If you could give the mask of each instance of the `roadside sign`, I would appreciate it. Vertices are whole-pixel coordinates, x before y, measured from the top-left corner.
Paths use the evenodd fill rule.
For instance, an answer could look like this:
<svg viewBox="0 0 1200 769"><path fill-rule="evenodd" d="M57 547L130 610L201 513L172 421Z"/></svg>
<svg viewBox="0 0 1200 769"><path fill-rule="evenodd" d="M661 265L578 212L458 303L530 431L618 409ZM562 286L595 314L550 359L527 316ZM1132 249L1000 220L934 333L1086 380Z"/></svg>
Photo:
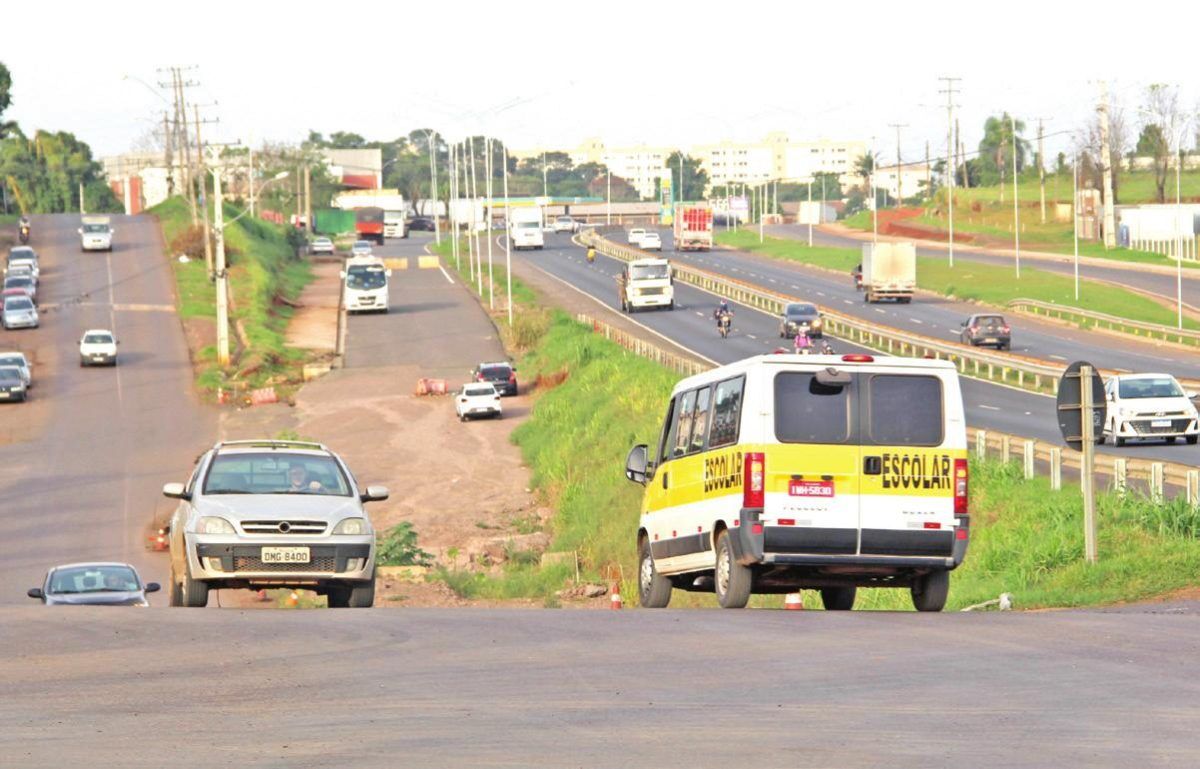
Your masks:
<svg viewBox="0 0 1200 769"><path fill-rule="evenodd" d="M797 223L810 225L821 224L822 210L824 204L818 201L801 201L799 205Z"/></svg>
<svg viewBox="0 0 1200 769"><path fill-rule="evenodd" d="M1084 409L1082 398L1082 385L1081 368L1087 366L1090 370L1091 387L1092 437L1101 436L1106 416L1106 403L1103 397L1103 381L1096 369L1087 362L1078 361L1071 364L1064 373L1059 384L1057 400L1058 423L1064 440L1068 446L1077 451L1081 451L1083 434L1082 416Z"/></svg>
<svg viewBox="0 0 1200 769"><path fill-rule="evenodd" d="M669 226L673 224L674 212L674 204L672 178L669 174L660 178L660 224L664 226Z"/></svg>

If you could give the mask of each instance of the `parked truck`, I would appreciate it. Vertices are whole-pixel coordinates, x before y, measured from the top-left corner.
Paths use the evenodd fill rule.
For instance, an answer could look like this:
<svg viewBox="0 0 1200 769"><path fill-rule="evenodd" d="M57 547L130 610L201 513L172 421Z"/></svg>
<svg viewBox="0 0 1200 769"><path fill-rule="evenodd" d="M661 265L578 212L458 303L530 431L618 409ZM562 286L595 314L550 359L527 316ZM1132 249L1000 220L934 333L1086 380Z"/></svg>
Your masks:
<svg viewBox="0 0 1200 769"><path fill-rule="evenodd" d="M705 204L681 204L676 206L673 222L674 247L676 251L702 250L707 251L713 247L713 212L711 207Z"/></svg>
<svg viewBox="0 0 1200 769"><path fill-rule="evenodd" d="M649 258L635 260L627 263L617 278L620 305L622 311L629 313L639 309L664 307L669 310L674 310L673 279L670 265L667 259Z"/></svg>
<svg viewBox="0 0 1200 769"><path fill-rule="evenodd" d="M384 244L385 240L384 227L384 210L376 207L355 208L355 232L359 240L374 241L380 245Z"/></svg>
<svg viewBox="0 0 1200 769"><path fill-rule="evenodd" d="M509 235L512 240L512 248L517 250L524 249L542 249L544 245L544 236L542 226L542 207L516 207L509 210Z"/></svg>
<svg viewBox="0 0 1200 769"><path fill-rule="evenodd" d="M365 209L377 209L382 211L381 228L378 234L372 233L363 239L376 240L382 245L384 237L407 238L407 228L405 223L408 207L403 197L398 191L385 189L373 190L348 191L336 195L333 201L334 206L343 210L358 211ZM363 232L356 226L356 230L362 238ZM362 218L356 215L356 222Z"/></svg>
<svg viewBox="0 0 1200 769"><path fill-rule="evenodd" d="M884 299L891 299L903 303L910 303L916 287L916 259L915 246L912 242L878 243L862 244L862 285L865 301L871 303Z"/></svg>

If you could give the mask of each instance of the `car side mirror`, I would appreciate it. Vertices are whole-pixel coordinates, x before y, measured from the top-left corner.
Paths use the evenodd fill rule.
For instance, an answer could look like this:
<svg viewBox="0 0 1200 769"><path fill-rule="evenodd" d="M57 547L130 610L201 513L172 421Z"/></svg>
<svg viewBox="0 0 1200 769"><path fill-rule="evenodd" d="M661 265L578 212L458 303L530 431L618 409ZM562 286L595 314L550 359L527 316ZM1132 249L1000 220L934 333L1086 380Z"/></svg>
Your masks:
<svg viewBox="0 0 1200 769"><path fill-rule="evenodd" d="M646 444L640 444L633 447L630 451L627 457L625 472L627 479L633 482L645 485L647 479L648 459L648 448Z"/></svg>
<svg viewBox="0 0 1200 769"><path fill-rule="evenodd" d="M1190 400L1196 399L1198 395L1196 391L1186 391L1185 396Z"/></svg>
<svg viewBox="0 0 1200 769"><path fill-rule="evenodd" d="M391 277L392 273L392 269L388 269L384 271L386 276Z"/></svg>
<svg viewBox="0 0 1200 769"><path fill-rule="evenodd" d="M160 584L156 582L150 582L145 585L144 592L149 593L158 592L161 588Z"/></svg>
<svg viewBox="0 0 1200 769"><path fill-rule="evenodd" d="M378 485L369 485L366 489L360 496L360 501L365 502L383 501L389 498L389 491L386 486Z"/></svg>
<svg viewBox="0 0 1200 769"><path fill-rule="evenodd" d="M45 597L42 588L32 588L27 591L27 596L31 598L39 599L43 599Z"/></svg>
<svg viewBox="0 0 1200 769"><path fill-rule="evenodd" d="M968 325L968 321L966 320L965 320L960 323L960 326L966 327Z"/></svg>
<svg viewBox="0 0 1200 769"><path fill-rule="evenodd" d="M162 491L163 497L185 500L191 499L185 490L184 484L175 482L164 484Z"/></svg>
<svg viewBox="0 0 1200 769"><path fill-rule="evenodd" d="M341 279L345 279L346 277L346 273L345 271L341 271L340 270L339 275Z"/></svg>
<svg viewBox="0 0 1200 769"><path fill-rule="evenodd" d="M82 235L83 233L83 232L82 228L78 228L77 231L78 234Z"/></svg>

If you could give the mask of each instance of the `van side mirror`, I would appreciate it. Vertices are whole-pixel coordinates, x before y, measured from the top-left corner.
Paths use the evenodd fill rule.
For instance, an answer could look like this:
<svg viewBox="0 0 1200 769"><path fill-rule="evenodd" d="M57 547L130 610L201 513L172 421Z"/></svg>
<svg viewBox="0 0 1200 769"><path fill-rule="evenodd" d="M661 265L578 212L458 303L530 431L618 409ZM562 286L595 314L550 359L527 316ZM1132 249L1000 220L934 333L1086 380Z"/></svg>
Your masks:
<svg viewBox="0 0 1200 769"><path fill-rule="evenodd" d="M840 371L833 367L829 367L817 372L815 377L818 384L831 387L842 387L850 384L852 380L850 373L845 371Z"/></svg>
<svg viewBox="0 0 1200 769"><path fill-rule="evenodd" d="M640 484L645 485L647 478L648 452L648 448L646 444L639 444L632 448L627 457L625 473L628 480Z"/></svg>
<svg viewBox="0 0 1200 769"><path fill-rule="evenodd" d="M1185 397L1189 399L1189 400L1193 400L1197 398L1197 391L1185 391Z"/></svg>

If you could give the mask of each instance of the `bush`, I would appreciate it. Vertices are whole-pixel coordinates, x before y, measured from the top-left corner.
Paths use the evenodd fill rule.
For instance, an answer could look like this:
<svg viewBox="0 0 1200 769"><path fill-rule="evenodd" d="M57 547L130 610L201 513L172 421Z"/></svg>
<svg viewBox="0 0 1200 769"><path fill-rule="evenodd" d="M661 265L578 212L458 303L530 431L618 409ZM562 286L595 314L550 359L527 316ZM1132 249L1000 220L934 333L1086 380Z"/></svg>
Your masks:
<svg viewBox="0 0 1200 769"><path fill-rule="evenodd" d="M171 256L177 256L183 253L193 260L203 260L205 255L203 227L193 225L182 230L170 242Z"/></svg>
<svg viewBox="0 0 1200 769"><path fill-rule="evenodd" d="M410 522L402 522L393 527L378 540L376 554L376 564L380 566L428 566L432 564L432 555L419 547L417 543L417 534Z"/></svg>

